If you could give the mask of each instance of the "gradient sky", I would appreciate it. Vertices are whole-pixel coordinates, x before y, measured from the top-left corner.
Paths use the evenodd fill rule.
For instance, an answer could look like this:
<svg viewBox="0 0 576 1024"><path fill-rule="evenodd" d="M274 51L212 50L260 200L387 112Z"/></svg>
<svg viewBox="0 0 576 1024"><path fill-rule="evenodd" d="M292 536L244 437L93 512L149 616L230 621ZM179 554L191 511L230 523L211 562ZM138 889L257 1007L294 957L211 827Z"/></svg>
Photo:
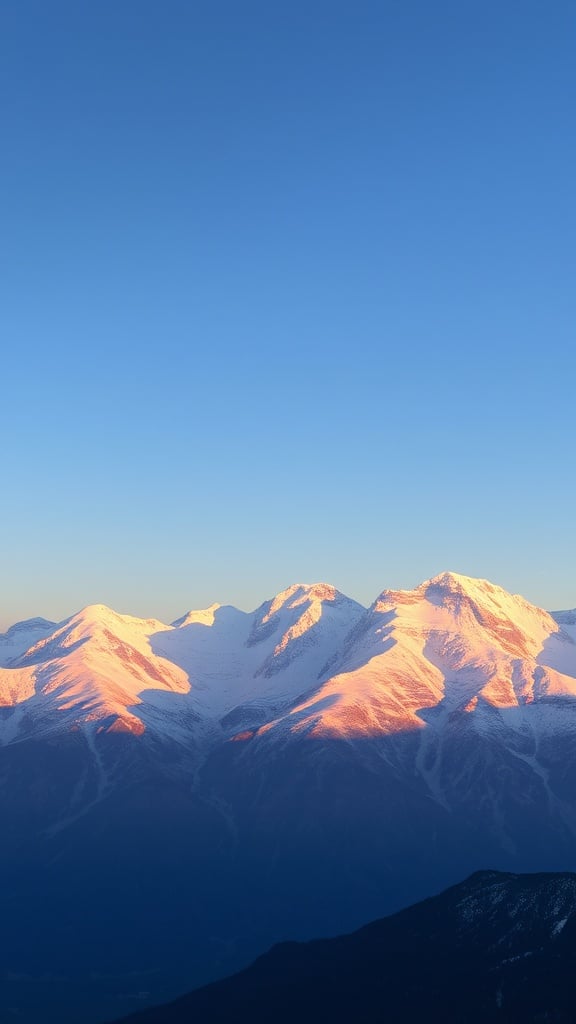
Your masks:
<svg viewBox="0 0 576 1024"><path fill-rule="evenodd" d="M445 569L486 577L547 607L576 606L575 508L575 367L576 7L561 0L377 0L261 0L4 0L0 7L1 183L0 283L2 482L0 626L34 614L59 619L92 602L166 619L215 601L251 608L294 581L326 580L367 604L383 587L410 587Z"/></svg>

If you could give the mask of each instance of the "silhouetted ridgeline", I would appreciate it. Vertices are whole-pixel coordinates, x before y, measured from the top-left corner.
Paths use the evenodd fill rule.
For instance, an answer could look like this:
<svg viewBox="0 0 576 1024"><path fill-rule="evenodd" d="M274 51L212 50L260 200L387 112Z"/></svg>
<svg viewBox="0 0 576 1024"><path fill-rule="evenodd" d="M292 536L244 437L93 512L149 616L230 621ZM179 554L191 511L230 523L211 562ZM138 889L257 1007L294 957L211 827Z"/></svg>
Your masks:
<svg viewBox="0 0 576 1024"><path fill-rule="evenodd" d="M436 1021L472 1024L499 1021L514 1024L576 1021L576 874L513 875L486 870L432 898L341 938L304 943L279 944L240 974L200 989L169 1005L123 1018L126 1024L218 1024L231 1021L249 1021L253 1024L316 1024L320 1021L413 1024Z"/></svg>

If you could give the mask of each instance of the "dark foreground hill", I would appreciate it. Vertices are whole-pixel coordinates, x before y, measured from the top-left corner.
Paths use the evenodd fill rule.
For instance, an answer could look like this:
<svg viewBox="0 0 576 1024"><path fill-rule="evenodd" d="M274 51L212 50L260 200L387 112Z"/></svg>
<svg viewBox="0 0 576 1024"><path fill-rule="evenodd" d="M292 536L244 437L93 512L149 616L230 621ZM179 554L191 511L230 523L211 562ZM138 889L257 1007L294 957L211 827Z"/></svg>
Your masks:
<svg viewBox="0 0 576 1024"><path fill-rule="evenodd" d="M483 1022L576 1022L576 874L543 874L521 875L484 871L434 897L343 937L304 943L286 943L275 946L249 968L225 980L203 987L167 1006L138 1013L123 1019L131 1024L209 1024L238 1021L310 1024L320 1022Z"/></svg>

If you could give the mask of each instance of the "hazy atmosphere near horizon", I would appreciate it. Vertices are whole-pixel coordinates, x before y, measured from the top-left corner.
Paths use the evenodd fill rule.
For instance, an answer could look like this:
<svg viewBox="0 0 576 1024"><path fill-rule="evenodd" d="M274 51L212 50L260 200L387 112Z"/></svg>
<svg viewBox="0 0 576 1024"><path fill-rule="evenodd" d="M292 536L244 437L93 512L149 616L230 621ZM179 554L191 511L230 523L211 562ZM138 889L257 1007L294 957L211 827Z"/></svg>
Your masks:
<svg viewBox="0 0 576 1024"><path fill-rule="evenodd" d="M384 587L409 588L445 569L489 579L549 609L576 606L573 512L574 507L575 137L575 11L572 2L304 2L7 0L0 7L2 162L1 290L3 479L1 628L35 614L57 620L92 602L165 620L216 601L250 609L293 582L325 580L366 604Z"/></svg>

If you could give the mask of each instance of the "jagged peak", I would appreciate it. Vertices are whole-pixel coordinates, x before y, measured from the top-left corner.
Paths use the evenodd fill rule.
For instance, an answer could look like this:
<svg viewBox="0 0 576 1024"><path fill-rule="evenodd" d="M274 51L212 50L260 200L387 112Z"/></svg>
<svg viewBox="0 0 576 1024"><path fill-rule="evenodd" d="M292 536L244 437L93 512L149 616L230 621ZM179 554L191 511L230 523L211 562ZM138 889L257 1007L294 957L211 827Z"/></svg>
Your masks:
<svg viewBox="0 0 576 1024"><path fill-rule="evenodd" d="M313 604L332 603L340 600L353 602L330 584L323 582L312 584L296 583L283 590L262 607L268 606L262 621L266 622L274 615L283 608L295 608L308 602Z"/></svg>
<svg viewBox="0 0 576 1024"><path fill-rule="evenodd" d="M478 598L483 596L492 597L504 597L528 603L519 595L511 593L503 587L484 578L471 577L451 571L445 571L423 582L416 590L426 592L433 589L457 596L467 596L471 598Z"/></svg>
<svg viewBox="0 0 576 1024"><path fill-rule="evenodd" d="M454 598L458 604L462 599L478 605L489 604L493 606L497 605L504 611L510 611L514 608L537 613L549 617L549 614L530 602L521 595L511 593L501 586L483 578L475 578L451 571L445 571L419 584L413 590L384 590L374 602L373 608L381 610L394 604L413 604L425 600L435 604L449 602Z"/></svg>
<svg viewBox="0 0 576 1024"><path fill-rule="evenodd" d="M313 635L313 631L320 622L329 622L335 617L349 617L350 613L364 613L365 608L343 594L330 584L324 583L307 584L303 583L296 583L282 591L274 598L261 605L253 614L253 626L246 645L251 646L264 640L278 631L282 635L275 649L274 656L283 653L291 641L298 640L307 635L309 640Z"/></svg>
<svg viewBox="0 0 576 1024"><path fill-rule="evenodd" d="M434 603L434 598L439 598L441 603L448 603L462 606L468 604L471 608L482 609L488 613L513 620L523 624L528 631L532 628L530 624L537 620L551 627L554 621L550 613L529 601L521 595L512 593L504 588L485 579L469 577L447 571L422 584L418 591Z"/></svg>
<svg viewBox="0 0 576 1024"><path fill-rule="evenodd" d="M502 590L503 588L491 583L488 579L472 577L449 570L445 570L421 584L422 589L432 586L444 588L450 591L454 591L458 592L481 589L486 590Z"/></svg>

